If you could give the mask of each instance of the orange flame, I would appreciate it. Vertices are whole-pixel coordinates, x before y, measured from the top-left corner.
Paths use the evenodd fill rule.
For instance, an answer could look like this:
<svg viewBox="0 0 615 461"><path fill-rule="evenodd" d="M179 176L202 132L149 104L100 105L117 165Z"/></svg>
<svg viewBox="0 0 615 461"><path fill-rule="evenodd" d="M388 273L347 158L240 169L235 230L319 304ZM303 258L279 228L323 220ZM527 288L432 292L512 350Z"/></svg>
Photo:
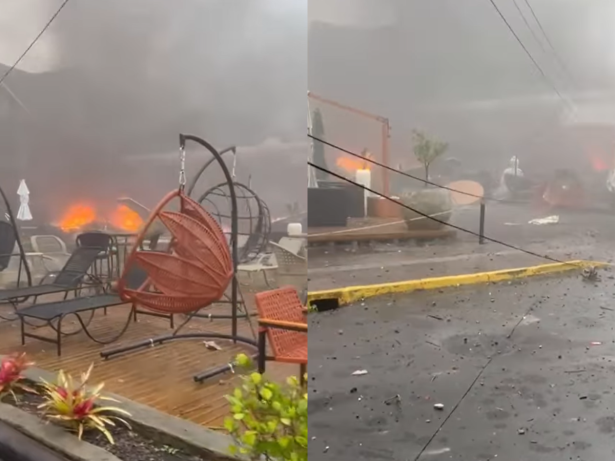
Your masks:
<svg viewBox="0 0 615 461"><path fill-rule="evenodd" d="M67 232L75 231L81 229L85 226L95 221L96 215L94 208L86 204L75 204L66 211L60 221L59 227L64 231Z"/></svg>
<svg viewBox="0 0 615 461"><path fill-rule="evenodd" d="M139 214L125 205L119 205L113 212L109 221L114 226L120 228L124 230L135 232L139 230L143 224L143 221Z"/></svg>
<svg viewBox="0 0 615 461"><path fill-rule="evenodd" d="M74 232L82 230L87 226L93 223L98 222L102 224L107 222L116 228L131 232L135 232L139 230L143 224L143 221L139 214L125 205L120 205L110 213L108 217L99 216L94 206L83 203L70 206L59 221L59 227L66 232Z"/></svg>
<svg viewBox="0 0 615 461"><path fill-rule="evenodd" d="M350 172L354 172L358 170L371 170L370 165L367 161L356 158L344 157L338 157L336 161L336 165L341 168L345 170Z"/></svg>

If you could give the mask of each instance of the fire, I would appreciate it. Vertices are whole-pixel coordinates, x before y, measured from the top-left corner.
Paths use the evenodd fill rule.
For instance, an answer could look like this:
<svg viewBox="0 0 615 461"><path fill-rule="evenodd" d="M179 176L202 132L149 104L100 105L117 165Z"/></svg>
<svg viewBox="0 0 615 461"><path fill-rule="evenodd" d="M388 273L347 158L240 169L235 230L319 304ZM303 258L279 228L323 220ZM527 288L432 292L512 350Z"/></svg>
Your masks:
<svg viewBox="0 0 615 461"><path fill-rule="evenodd" d="M339 157L336 161L336 165L341 168L347 171L352 172L363 169L364 170L370 170L370 165L367 161L356 158L343 157Z"/></svg>
<svg viewBox="0 0 615 461"><path fill-rule="evenodd" d="M94 222L96 218L96 214L94 208L86 204L75 204L68 209L63 216L60 221L59 227L66 232L76 231Z"/></svg>
<svg viewBox="0 0 615 461"><path fill-rule="evenodd" d="M70 206L60 220L58 225L64 232L73 232L82 230L87 226L94 223L99 223L102 227L107 223L116 228L130 232L135 232L139 230L143 224L142 218L134 211L125 205L119 205L112 211L107 216L99 215L94 207L88 204L81 203Z"/></svg>
<svg viewBox="0 0 615 461"><path fill-rule="evenodd" d="M125 205L119 205L113 212L109 221L114 226L120 228L124 230L135 232L139 230L143 224L143 220L142 219L137 212L131 209Z"/></svg>

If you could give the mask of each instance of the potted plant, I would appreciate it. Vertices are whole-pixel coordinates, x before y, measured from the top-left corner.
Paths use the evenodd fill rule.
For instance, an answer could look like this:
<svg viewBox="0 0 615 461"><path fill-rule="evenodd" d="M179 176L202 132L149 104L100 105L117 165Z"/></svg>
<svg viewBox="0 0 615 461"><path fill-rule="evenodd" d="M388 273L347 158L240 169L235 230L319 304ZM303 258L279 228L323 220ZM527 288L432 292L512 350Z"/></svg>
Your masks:
<svg viewBox="0 0 615 461"><path fill-rule="evenodd" d="M403 195L402 202L420 213L404 208L404 219L409 230L434 230L439 229L444 225L422 216L422 214L432 216L440 221L448 222L452 214L452 202L449 190L429 186L429 170L432 164L445 153L448 148L447 143L431 138L422 131L413 131L413 152L423 168L426 181L421 189L408 192Z"/></svg>

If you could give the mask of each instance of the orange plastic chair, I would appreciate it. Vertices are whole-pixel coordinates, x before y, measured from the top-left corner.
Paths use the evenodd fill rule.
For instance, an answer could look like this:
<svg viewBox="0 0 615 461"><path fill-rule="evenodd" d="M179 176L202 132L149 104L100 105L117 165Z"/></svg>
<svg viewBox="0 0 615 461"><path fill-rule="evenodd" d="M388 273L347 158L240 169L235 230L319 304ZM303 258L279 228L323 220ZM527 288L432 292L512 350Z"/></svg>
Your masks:
<svg viewBox="0 0 615 461"><path fill-rule="evenodd" d="M255 295L259 317L258 366L259 373L264 373L267 360L300 365L300 378L303 383L307 369L308 355L308 346L306 310L300 301L297 291L294 287L283 287L278 289L262 292ZM267 356L267 339L273 355Z"/></svg>

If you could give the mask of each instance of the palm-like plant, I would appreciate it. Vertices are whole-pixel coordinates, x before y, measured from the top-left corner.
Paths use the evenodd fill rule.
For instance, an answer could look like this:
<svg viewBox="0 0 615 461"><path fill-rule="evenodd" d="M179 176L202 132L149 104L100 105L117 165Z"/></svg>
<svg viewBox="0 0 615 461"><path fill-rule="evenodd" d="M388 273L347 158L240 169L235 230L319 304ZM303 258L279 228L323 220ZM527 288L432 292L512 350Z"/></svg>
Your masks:
<svg viewBox="0 0 615 461"><path fill-rule="evenodd" d="M425 174L425 180L429 182L429 169L432 163L438 158L445 153L448 148L448 143L433 139L430 139L423 131L413 131L414 150L413 150L416 157L423 166ZM429 184L425 183L425 187Z"/></svg>

